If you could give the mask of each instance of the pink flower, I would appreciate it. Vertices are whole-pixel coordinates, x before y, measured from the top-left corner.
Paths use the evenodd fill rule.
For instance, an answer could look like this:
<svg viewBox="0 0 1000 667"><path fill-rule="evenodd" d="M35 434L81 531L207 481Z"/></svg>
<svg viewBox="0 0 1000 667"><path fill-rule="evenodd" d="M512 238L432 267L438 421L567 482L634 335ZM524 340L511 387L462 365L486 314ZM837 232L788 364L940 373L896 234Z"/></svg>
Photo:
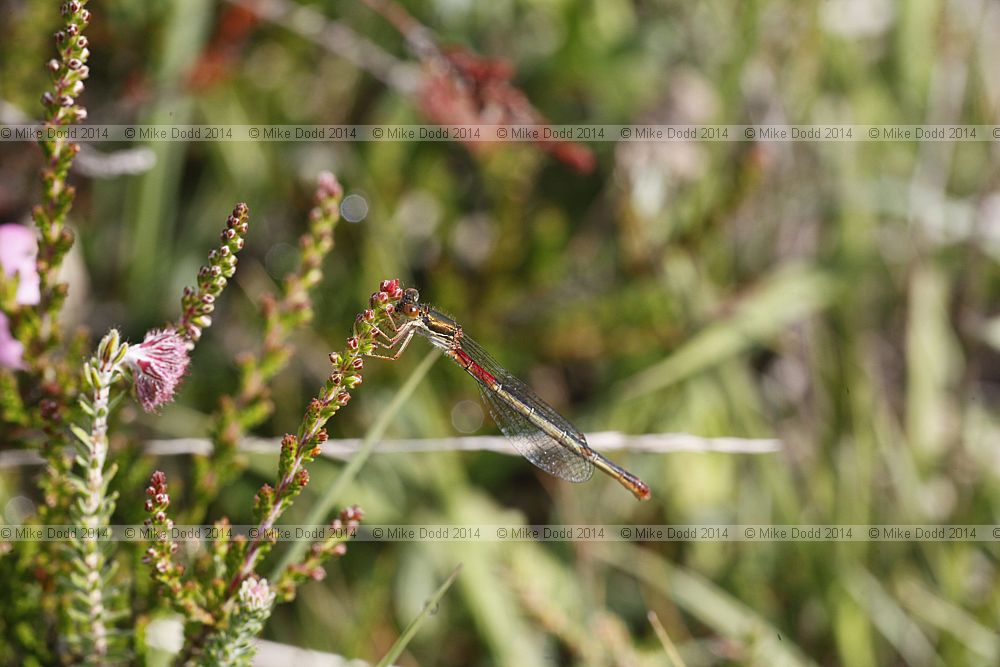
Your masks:
<svg viewBox="0 0 1000 667"><path fill-rule="evenodd" d="M16 303L26 305L37 304L40 299L39 278L36 266L37 240L34 231L30 228L15 224L2 224L0 228L0 266L8 277L18 274L18 286L15 298ZM11 335L7 317L0 312L0 366L15 369L23 369L23 345Z"/></svg>
<svg viewBox="0 0 1000 667"><path fill-rule="evenodd" d="M0 313L0 367L3 367L16 370L21 370L25 368L23 361L23 345L18 341L12 337L9 328L9 324L6 316Z"/></svg>
<svg viewBox="0 0 1000 667"><path fill-rule="evenodd" d="M129 346L125 359L133 373L137 397L145 412L153 412L161 405L173 399L174 393L187 369L189 362L188 352L185 340L173 329L149 331L141 344Z"/></svg>

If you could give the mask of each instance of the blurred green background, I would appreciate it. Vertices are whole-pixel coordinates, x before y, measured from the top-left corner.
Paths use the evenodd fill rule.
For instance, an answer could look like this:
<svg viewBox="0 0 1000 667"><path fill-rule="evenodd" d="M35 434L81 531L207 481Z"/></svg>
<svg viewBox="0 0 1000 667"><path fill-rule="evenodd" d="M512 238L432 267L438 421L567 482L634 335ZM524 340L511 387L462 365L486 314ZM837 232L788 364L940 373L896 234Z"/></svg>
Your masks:
<svg viewBox="0 0 1000 667"><path fill-rule="evenodd" d="M251 230L234 285L225 293L177 403L153 419L126 407L121 420L148 437L201 437L220 395L234 390L236 352L256 349L261 325L255 300L292 266L318 171L328 169L371 206L365 221L338 225L310 331L298 334L293 364L275 381L276 414L257 435L278 436L295 427L358 312L381 278L398 277L457 320L503 363L584 430L781 439L782 452L756 456L718 453L612 454L652 486L653 502L641 505L606 477L578 486L549 478L522 459L489 453L376 454L336 502L361 504L370 523L521 523L988 524L1000 522L999 356L1000 158L998 143L836 142L592 143L597 168L583 175L527 143L475 153L452 143L152 143L155 165L143 173L106 178L75 176L79 192L72 219L79 238L71 315L98 333L117 325L131 339L177 315L180 289L191 282L235 201L250 204ZM1000 662L998 548L989 542L902 542L352 544L324 582L306 585L294 603L277 609L264 635L271 640L376 662L455 564L465 563L461 576L399 660L399 665L671 665L646 615L655 612L686 664L996 664ZM702 1L439 0L403 3L441 41L512 62L515 83L553 123L1000 123L1000 5L982 0ZM90 80L83 98L91 123L425 123L418 100L293 29L241 16L231 4L197 0L108 0L92 3ZM0 100L36 117L59 3L0 1ZM390 437L450 437L478 397L473 381L446 360L437 363L388 428ZM428 348L419 340L399 363L367 362L363 387L330 425L331 437L362 437ZM21 222L38 196L36 146L6 143L0 156L0 219ZM415 67L402 38L380 15L358 2L302 2ZM254 491L274 476L276 454L246 457L247 470L214 504L210 517L247 523ZM166 468L182 506L186 460L179 457L140 464L119 480L122 513L137 512L148 464ZM340 465L321 459L286 523L303 519L335 477ZM3 495L9 498L35 474L30 468L4 474ZM477 434L496 432L488 416Z"/></svg>

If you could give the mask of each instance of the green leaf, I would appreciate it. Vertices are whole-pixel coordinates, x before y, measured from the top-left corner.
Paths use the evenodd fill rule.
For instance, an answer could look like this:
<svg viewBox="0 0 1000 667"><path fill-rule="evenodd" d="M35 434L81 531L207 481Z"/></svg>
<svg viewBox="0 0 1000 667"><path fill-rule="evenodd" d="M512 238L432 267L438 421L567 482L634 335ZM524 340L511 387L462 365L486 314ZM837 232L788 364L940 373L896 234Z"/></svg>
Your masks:
<svg viewBox="0 0 1000 667"><path fill-rule="evenodd" d="M92 439L90 434L82 428L75 424L71 424L70 429L74 436L83 444L88 448L88 454L89 452L89 448L92 447Z"/></svg>

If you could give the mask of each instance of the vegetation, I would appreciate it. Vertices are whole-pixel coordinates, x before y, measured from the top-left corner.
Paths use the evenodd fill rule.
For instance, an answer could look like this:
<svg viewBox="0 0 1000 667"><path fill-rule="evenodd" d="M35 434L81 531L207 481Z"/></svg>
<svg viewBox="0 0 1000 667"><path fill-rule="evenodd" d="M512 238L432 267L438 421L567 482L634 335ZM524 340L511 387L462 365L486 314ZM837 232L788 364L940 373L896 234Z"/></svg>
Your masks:
<svg viewBox="0 0 1000 667"><path fill-rule="evenodd" d="M16 273L4 235L0 308L15 348L0 349L0 524L170 525L174 523L236 525L311 524L363 525L974 525L989 533L1000 515L997 396L1000 195L995 141L868 140L851 140L502 143L427 141L178 141L1 143L0 223L37 227L38 260ZM382 2L72 2L0 2L0 120L67 124L334 125L493 123L614 124L1000 124L999 9L993 3L808 1L804 2ZM996 664L1000 657L1000 584L997 540L870 541L354 541L213 543L0 541L0 662L7 664L213 662L248 665L256 637L378 663L386 655L401 665ZM381 440L495 433L470 377L417 342L395 363L362 356L386 321L395 276L443 310L582 430L781 440L778 452L610 452L651 486L654 499L642 505L605 477L578 485L551 478L516 456L451 450L380 453ZM344 438L364 439L349 464L327 456ZM212 447L180 448L191 437Z"/></svg>

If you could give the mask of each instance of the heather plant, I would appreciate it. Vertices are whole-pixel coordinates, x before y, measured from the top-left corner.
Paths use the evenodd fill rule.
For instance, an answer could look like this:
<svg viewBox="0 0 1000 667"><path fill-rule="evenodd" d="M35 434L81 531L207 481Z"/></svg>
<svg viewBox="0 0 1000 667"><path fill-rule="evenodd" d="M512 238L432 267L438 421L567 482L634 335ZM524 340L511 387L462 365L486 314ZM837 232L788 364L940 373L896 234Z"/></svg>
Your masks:
<svg viewBox="0 0 1000 667"><path fill-rule="evenodd" d="M87 333L68 338L60 328L59 315L69 287L58 278L61 263L75 241L67 223L76 190L66 181L79 146L66 140L59 131L48 131L40 144L47 163L42 172L43 203L34 209L37 236L21 225L0 225L3 250L0 289L0 350L5 445L26 446L37 440L47 463L41 481L45 504L37 519L47 525L71 525L82 529L80 536L62 543L23 544L3 560L18 603L5 609L0 627L10 639L0 656L5 661L119 663L137 658L134 611L129 608L133 573L119 568L132 544L108 540L119 493L109 490L118 468L111 446L115 409L130 392L145 412L154 413L173 399L190 368L190 354L213 320L216 303L234 274L249 228L249 208L237 204L194 287L184 288L179 319L130 345L116 328L108 331L76 377L71 369ZM276 597L267 580L255 573L256 563L269 549L268 539L216 541L203 579L184 578L186 568L174 561L178 545L170 539L169 497L165 474L158 471L149 479L146 525L161 532L142 556L152 577L193 629L182 660L194 657L203 664L247 664ZM261 353L240 358L240 390L234 398L224 398L216 421L213 457L199 460L194 472L195 505L187 514L201 518L217 489L231 478L236 444L247 430L261 423L270 412L266 386L291 355L288 334L311 319L309 292L321 279L323 259L330 250L342 189L333 174L322 173L297 269L289 272L279 296L263 298L264 342ZM335 368L319 397L312 402L298 435L285 438L276 488L262 487L254 508L264 535L309 480L304 465L317 455L326 435L323 425L350 397L349 390L360 384L361 353L369 346L375 310L363 313L343 355L330 355ZM55 36L59 57L48 64L54 84L43 96L48 130L86 119L86 111L77 101L87 77L88 42L82 31L92 19L83 2L70 1L61 6L65 25ZM331 524L334 536L315 544L301 562L290 564L277 579L281 600L292 599L299 584L322 577L324 560L344 554L344 541L360 520L361 510L351 507ZM382 319L391 308L387 297L373 304Z"/></svg>
<svg viewBox="0 0 1000 667"><path fill-rule="evenodd" d="M53 643L64 659L99 664L122 662L134 655L134 633L127 627L132 618L128 605L129 576L119 571L114 544L106 539L118 494L108 490L118 466L110 461L109 438L112 412L125 392L111 393L116 386L127 380L140 407L152 413L171 400L189 369L190 352L212 322L216 302L233 276L248 230L249 209L240 203L229 218L219 246L209 254L209 262L199 270L195 287L185 288L178 322L149 332L141 343L127 344L115 329L103 337L93 357L83 366L81 386L87 389L79 396L69 424L76 450L73 466L49 464L45 476L50 488L67 489L63 497L48 495L46 519L61 515L86 532L54 554L35 553L34 565L56 577L61 598ZM288 435L282 443L277 484L260 488L254 509L261 537L250 542L243 539L215 541L205 573L193 568L198 577L184 576L186 568L173 560L178 546L169 537L173 522L166 514L170 503L165 474L158 471L151 476L146 499L147 525L162 532L142 557L155 581L169 593L169 599L192 629L184 658L212 665L246 664L276 596L266 579L255 573L257 562L271 547L270 529L309 481L305 465L318 455L327 435L322 425L350 400L349 391L361 383L362 355L371 350L374 333L392 311L391 295L383 291L372 296L372 308L361 313L344 352L329 355L334 368L320 395L312 401L297 435ZM310 319L308 293L322 275L321 260L330 247L341 189L332 174L321 174L309 231L303 238L301 268L288 274L280 300L265 298L265 345L260 359L245 357L241 364L241 393L236 402L226 399L218 430L220 450L214 463L230 465L231 449L244 431L267 416L266 381L276 373L291 353L286 341L289 330ZM323 577L323 561L344 554L344 541L362 517L359 508L350 508L331 524L331 537L315 544L301 562L291 564L278 575L278 588L282 601L294 598L297 585ZM16 278L4 289L22 294L19 305L30 304L33 272L11 262ZM39 659L50 659L44 637L20 647ZM10 367L23 368L17 327L8 354ZM12 392L3 396L6 405L23 405L23 397ZM204 468L200 468L201 498L207 503L212 488L205 488ZM402 294L397 281L382 284L396 300ZM33 560L22 556L17 563L26 568ZM39 585L27 578L23 583L30 588ZM43 605L37 590L30 598ZM20 240L20 231L4 233ZM222 530L228 523L224 519L216 525ZM55 451L61 463L67 456Z"/></svg>

